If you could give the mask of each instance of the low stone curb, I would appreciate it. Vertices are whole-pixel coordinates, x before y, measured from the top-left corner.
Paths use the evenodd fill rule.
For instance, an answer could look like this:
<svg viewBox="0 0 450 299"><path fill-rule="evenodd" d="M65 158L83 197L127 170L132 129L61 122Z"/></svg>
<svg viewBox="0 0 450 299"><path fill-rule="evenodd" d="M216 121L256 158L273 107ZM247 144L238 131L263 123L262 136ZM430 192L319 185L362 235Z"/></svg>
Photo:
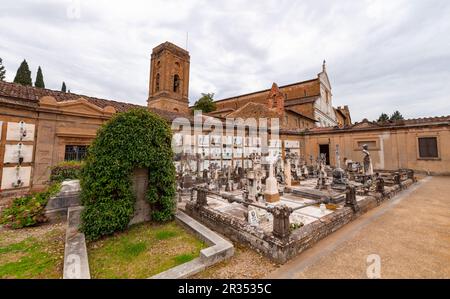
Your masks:
<svg viewBox="0 0 450 299"><path fill-rule="evenodd" d="M85 239L85 235L78 230L80 223L80 217L83 207L79 206L80 207L69 207L67 214L67 223L65 247L64 260L63 279L90 279L90 275L87 251Z"/></svg>
<svg viewBox="0 0 450 299"><path fill-rule="evenodd" d="M200 251L200 257L197 258L191 261L165 271L151 277L149 279L175 279L186 278L204 270L208 267L224 260L234 255L234 248L233 244L183 212L179 211L175 214L176 221L190 230L199 238L211 246Z"/></svg>
<svg viewBox="0 0 450 299"><path fill-rule="evenodd" d="M177 222L194 233L199 238L211 246L200 251L200 257L193 260L150 277L152 279L169 279L186 278L204 270L208 267L228 258L234 255L234 245L181 211L178 211L175 216ZM83 207L68 207L66 237L64 259L63 279L90 279L89 263L85 239L85 235L78 230L80 223L80 217Z"/></svg>

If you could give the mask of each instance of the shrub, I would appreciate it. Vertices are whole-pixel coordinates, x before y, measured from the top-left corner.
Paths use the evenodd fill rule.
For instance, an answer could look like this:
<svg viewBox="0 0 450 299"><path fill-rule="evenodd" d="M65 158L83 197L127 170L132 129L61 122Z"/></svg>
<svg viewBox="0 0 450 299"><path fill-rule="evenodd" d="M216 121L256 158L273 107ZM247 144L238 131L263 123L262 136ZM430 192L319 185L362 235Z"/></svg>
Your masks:
<svg viewBox="0 0 450 299"><path fill-rule="evenodd" d="M127 112L117 114L100 128L95 139L89 148L85 164L81 171L81 200L85 207L81 216L82 223L81 228L88 240L93 240L105 235L127 228L134 211L135 197L132 190L131 174L135 168L148 168L149 174L149 182L146 197L152 208L152 220L161 222L173 219L175 207L175 168L173 164L173 152L171 146L172 133L168 124L157 115L145 109L134 109Z"/></svg>
<svg viewBox="0 0 450 299"><path fill-rule="evenodd" d="M56 165L51 168L50 182L61 182L68 179L79 179L82 166L83 166L83 162L75 161L65 161Z"/></svg>
<svg viewBox="0 0 450 299"><path fill-rule="evenodd" d="M59 192L61 187L60 183L55 183L48 187L46 191L27 195L13 200L11 207L4 209L0 218L0 223L11 227L15 229L32 226L37 225L35 224L46 222L47 218L44 214L44 210L48 200Z"/></svg>

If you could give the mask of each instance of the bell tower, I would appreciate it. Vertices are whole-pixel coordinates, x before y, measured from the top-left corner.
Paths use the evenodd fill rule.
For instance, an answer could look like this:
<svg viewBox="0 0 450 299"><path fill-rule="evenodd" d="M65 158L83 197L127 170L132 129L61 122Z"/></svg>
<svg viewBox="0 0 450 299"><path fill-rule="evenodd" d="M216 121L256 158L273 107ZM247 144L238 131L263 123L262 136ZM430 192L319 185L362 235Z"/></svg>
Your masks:
<svg viewBox="0 0 450 299"><path fill-rule="evenodd" d="M155 108L174 112L189 113L189 102L188 98L189 86L189 79L190 59L189 52L169 42L166 42L154 48L151 55L148 106L150 108Z"/></svg>

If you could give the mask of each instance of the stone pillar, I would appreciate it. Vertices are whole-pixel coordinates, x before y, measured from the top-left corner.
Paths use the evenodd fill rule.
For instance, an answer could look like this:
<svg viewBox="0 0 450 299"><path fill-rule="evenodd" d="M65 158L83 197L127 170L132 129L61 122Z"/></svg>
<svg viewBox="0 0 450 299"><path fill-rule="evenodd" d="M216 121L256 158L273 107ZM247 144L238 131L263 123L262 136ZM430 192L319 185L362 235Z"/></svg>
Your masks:
<svg viewBox="0 0 450 299"><path fill-rule="evenodd" d="M394 175L393 179L395 184L397 184L401 190L402 187L401 182L401 180L400 173L396 172Z"/></svg>
<svg viewBox="0 0 450 299"><path fill-rule="evenodd" d="M287 238L290 234L290 220L289 218L292 212L293 212L292 208L289 207L285 205L279 205L277 206L269 207L267 211L273 215L273 235L281 239Z"/></svg>
<svg viewBox="0 0 450 299"><path fill-rule="evenodd" d="M347 186L346 191L346 197L345 204L346 206L350 206L353 210L355 212L357 212L359 209L356 198L356 188L353 186Z"/></svg>
<svg viewBox="0 0 450 299"><path fill-rule="evenodd" d="M384 187L385 187L384 180L380 177L379 176L376 180L376 192L378 192L382 194L384 197L385 192Z"/></svg>
<svg viewBox="0 0 450 299"><path fill-rule="evenodd" d="M291 166L290 161L287 159L286 158L284 171L285 175L285 186L287 187L291 187L292 185L292 181Z"/></svg>
<svg viewBox="0 0 450 299"><path fill-rule="evenodd" d="M197 197L196 206L199 208L207 205L207 196L208 190L204 188L197 188Z"/></svg>
<svg viewBox="0 0 450 299"><path fill-rule="evenodd" d="M407 176L409 180L410 178L413 182L415 181L414 176L414 170L410 169L407 171Z"/></svg>
<svg viewBox="0 0 450 299"><path fill-rule="evenodd" d="M266 180L266 189L264 195L265 200L268 202L276 202L280 200L280 197L278 189L278 183L273 173L274 172L273 165L274 164L270 164L270 167L269 176Z"/></svg>

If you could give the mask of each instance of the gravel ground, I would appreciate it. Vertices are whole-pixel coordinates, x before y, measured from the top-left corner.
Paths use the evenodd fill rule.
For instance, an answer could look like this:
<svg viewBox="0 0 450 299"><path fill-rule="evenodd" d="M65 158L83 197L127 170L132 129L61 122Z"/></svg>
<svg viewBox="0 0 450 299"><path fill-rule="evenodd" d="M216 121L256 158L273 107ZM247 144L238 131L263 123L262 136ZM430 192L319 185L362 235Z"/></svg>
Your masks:
<svg viewBox="0 0 450 299"><path fill-rule="evenodd" d="M22 241L30 237L35 237L39 239L48 233L54 230L66 230L66 222L57 222L55 223L46 223L39 226L19 229L13 229L7 228L3 226L0 226L0 246L5 246L13 243L17 243Z"/></svg>
<svg viewBox="0 0 450 299"><path fill-rule="evenodd" d="M381 278L450 278L450 177L433 177L422 181L416 190L402 192L396 198L384 203L316 244L313 248L304 252L269 275L268 278L367 278L367 270L369 265L374 265L373 261L367 261L368 256L374 254L378 255L380 259L380 270Z"/></svg>
<svg viewBox="0 0 450 299"><path fill-rule="evenodd" d="M203 279L209 278L214 279L255 279L262 278L275 269L276 269L277 265L255 251L239 245L235 244L235 255L231 258L216 265L192 277L192 278Z"/></svg>

